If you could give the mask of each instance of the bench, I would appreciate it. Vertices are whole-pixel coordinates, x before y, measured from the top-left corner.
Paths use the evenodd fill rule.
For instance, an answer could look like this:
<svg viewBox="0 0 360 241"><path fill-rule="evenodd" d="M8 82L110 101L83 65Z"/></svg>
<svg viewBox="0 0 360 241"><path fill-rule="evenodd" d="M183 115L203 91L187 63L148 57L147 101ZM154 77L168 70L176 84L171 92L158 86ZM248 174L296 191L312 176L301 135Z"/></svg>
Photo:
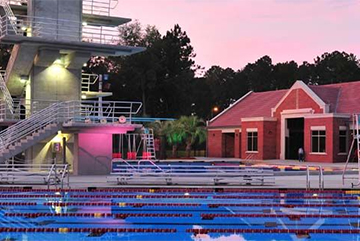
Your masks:
<svg viewBox="0 0 360 241"><path fill-rule="evenodd" d="M274 171L270 168L237 167L221 166L211 166L189 165L184 164L182 165L150 165L132 166L126 165L120 166L116 166L108 178L108 183L114 183L118 185L143 185L147 184L162 185L234 185L238 186L247 185L254 185L258 186L273 185L275 184L274 177Z"/></svg>

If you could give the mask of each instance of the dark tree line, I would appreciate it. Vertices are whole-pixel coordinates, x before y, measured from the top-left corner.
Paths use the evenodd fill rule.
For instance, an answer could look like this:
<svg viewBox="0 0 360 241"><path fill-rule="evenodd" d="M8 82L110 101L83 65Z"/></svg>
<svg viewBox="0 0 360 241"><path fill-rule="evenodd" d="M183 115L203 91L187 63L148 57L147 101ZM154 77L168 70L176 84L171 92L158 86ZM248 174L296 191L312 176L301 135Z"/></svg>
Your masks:
<svg viewBox="0 0 360 241"><path fill-rule="evenodd" d="M103 87L112 92L113 96L108 98L116 100L137 100L143 102L142 116L155 117L172 117L177 118L184 115L196 115L204 119L209 119L213 114L212 109L215 105L221 111L249 91L265 91L289 88L297 80L301 80L310 85L319 85L360 80L360 62L355 55L337 51L322 54L314 59L314 63L304 62L300 65L293 61L273 64L271 58L265 55L253 63L247 64L244 68L236 70L214 66L207 70L201 78L198 73L202 69L194 63L195 53L188 35L180 26L176 25L162 36L155 26L142 27L140 23L136 21L130 24L119 27L120 44L125 45L146 47L146 51L134 55L117 57L92 57L83 71L101 74L109 73L109 81ZM5 69L10 54L9 47L1 47L0 68Z"/></svg>
<svg viewBox="0 0 360 241"><path fill-rule="evenodd" d="M144 104L143 115L154 117L178 117L184 115L196 115L204 119L208 119L213 115L212 108L216 105L221 111L249 91L265 91L289 88L297 80L301 80L308 84L319 85L360 80L360 64L355 55L337 51L326 53L314 59L314 63L303 62L300 66L295 61L273 64L270 56L264 56L253 63L247 64L243 69L235 70L218 66L212 66L201 78L196 74L201 68L194 63L195 54L188 35L177 24L162 37L155 26L147 26L144 30L138 21L119 28L121 44L146 47L147 51L131 56L110 58L111 90L114 94L113 99L134 100L141 100ZM97 71L93 67L91 71Z"/></svg>
<svg viewBox="0 0 360 241"><path fill-rule="evenodd" d="M303 62L300 66L295 61L273 64L270 56L265 56L261 58L254 63L249 63L242 69L235 72L228 68L224 69L218 66L211 67L205 74L205 80L210 87L210 91L212 98L212 106L218 106L223 109L250 90L257 91L265 91L290 88L296 80L301 80L309 85L320 85L344 82L360 81L360 63L354 54L348 54L344 52L335 51L331 53L325 53L319 57L314 58L314 63Z"/></svg>

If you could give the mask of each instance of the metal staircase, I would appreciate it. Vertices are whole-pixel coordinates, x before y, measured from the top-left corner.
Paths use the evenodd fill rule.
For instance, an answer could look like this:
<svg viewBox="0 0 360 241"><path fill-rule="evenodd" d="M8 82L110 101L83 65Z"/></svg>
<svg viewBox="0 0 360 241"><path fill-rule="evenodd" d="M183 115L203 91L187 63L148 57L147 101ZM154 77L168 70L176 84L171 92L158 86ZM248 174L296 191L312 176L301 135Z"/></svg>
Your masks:
<svg viewBox="0 0 360 241"><path fill-rule="evenodd" d="M352 142L349 150L348 153L347 159L343 170L342 179L343 185L345 184L345 180L357 180L357 183L352 183L352 187L360 185L360 144L359 123L359 115L357 114L353 114L352 119ZM346 172L348 169L348 164L353 158L355 154L357 159L358 165L358 176L357 178L351 177L346 177Z"/></svg>
<svg viewBox="0 0 360 241"><path fill-rule="evenodd" d="M14 30L15 34L18 34L17 23L17 19L12 11L8 1L4 0L0 0L0 6L2 6L5 12L5 17L8 18L12 28ZM14 111L14 102L10 93L6 85L6 82L3 75L1 73L0 78L0 88L3 94L3 97L8 106L11 113L15 112Z"/></svg>
<svg viewBox="0 0 360 241"><path fill-rule="evenodd" d="M14 156L20 153L28 148L34 144L56 133L61 127L61 122L66 120L61 118L61 108L64 103L54 103L48 107L41 110L34 114L28 118L20 121L4 130L0 132L0 162L4 162L5 160Z"/></svg>
<svg viewBox="0 0 360 241"><path fill-rule="evenodd" d="M81 101L73 100L75 101L53 102L44 108L36 109L34 105L30 105L34 108L29 109L28 118L20 120L15 124L0 132L0 163L25 150L40 141L55 134L59 129L73 126L79 124L80 126L89 125L106 125L109 121L112 125L117 123L123 125L119 120L119 116L123 116L131 123L133 115L137 114L140 110L142 105L140 102L114 101ZM147 138L153 138L152 132ZM147 139L146 142L152 143L154 142ZM150 145L148 151L152 153Z"/></svg>
<svg viewBox="0 0 360 241"><path fill-rule="evenodd" d="M9 109L11 113L14 113L14 102L12 97L6 85L5 79L4 79L2 75L0 73L0 88L3 94L3 97L8 106Z"/></svg>
<svg viewBox="0 0 360 241"><path fill-rule="evenodd" d="M14 14L10 6L8 1L4 0L0 0L0 6L2 6L4 10L6 15L5 15L9 20L13 30L14 30L15 34L18 34L17 22L17 18Z"/></svg>
<svg viewBox="0 0 360 241"><path fill-rule="evenodd" d="M144 134L142 134L142 139L144 142L146 147L146 151L147 155L145 159L156 159L155 145L154 141L154 137L153 130L148 128L147 127L144 131Z"/></svg>

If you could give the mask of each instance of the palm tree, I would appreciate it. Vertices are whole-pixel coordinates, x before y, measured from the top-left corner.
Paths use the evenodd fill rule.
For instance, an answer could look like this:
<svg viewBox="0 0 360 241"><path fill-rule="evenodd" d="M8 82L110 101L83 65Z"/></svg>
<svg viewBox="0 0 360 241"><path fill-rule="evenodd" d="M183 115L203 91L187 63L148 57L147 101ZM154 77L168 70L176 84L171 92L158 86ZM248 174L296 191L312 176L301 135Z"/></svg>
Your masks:
<svg viewBox="0 0 360 241"><path fill-rule="evenodd" d="M168 122L164 130L166 134L166 138L168 143L172 146L172 157L177 157L177 155L178 145L182 143L184 139L183 131L182 130L183 128L179 120L174 120L176 121L168 121Z"/></svg>
<svg viewBox="0 0 360 241"><path fill-rule="evenodd" d="M196 116L183 116L178 120L177 121L180 128L177 130L179 131L178 135L181 136L182 140L185 140L186 147L187 157L190 157L190 155L192 148L192 146L197 140L199 144L204 142L206 139L206 135L205 122L201 119Z"/></svg>
<svg viewBox="0 0 360 241"><path fill-rule="evenodd" d="M160 148L159 153L160 151L159 159L166 159L166 143L165 143L167 140L167 132L169 131L171 123L170 121L156 121L149 124L148 127L153 129L154 131L154 135L158 138L160 139Z"/></svg>

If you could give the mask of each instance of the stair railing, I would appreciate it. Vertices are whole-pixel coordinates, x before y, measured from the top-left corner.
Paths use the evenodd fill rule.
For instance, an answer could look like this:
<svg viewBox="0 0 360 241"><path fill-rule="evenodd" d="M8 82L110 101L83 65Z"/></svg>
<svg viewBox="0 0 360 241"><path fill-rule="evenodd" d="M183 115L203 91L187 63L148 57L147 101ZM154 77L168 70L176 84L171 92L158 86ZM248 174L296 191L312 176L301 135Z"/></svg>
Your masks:
<svg viewBox="0 0 360 241"><path fill-rule="evenodd" d="M3 94L3 97L8 106L9 109L12 115L14 112L14 102L12 97L6 85L5 79L3 77L1 73L0 76L0 88Z"/></svg>
<svg viewBox="0 0 360 241"><path fill-rule="evenodd" d="M61 103L54 103L48 107L43 109L36 113L32 115L28 118L20 121L15 124L10 126L6 129L0 132L0 138L1 140L0 145L0 149L8 148L11 145L27 136L28 136L37 131L43 128L49 124L58 122L58 118L57 113L58 113L58 109L61 105Z"/></svg>
<svg viewBox="0 0 360 241"><path fill-rule="evenodd" d="M82 101L66 101L64 102L56 102L42 109L37 112L33 112L28 118L21 120L15 124L10 126L6 129L0 132L0 150L7 148L12 145L24 138L31 135L35 132L43 129L50 124L63 124L71 122L83 122L86 116L89 116L89 113L83 112L82 107ZM114 104L128 105L132 108L134 103L137 103L138 108L133 109L129 109L127 114L130 115L130 122L131 120L131 115L138 113L141 107L141 103L140 102L114 102ZM124 107L120 107L119 115L124 113L122 110ZM100 104L97 102L87 102L96 105ZM106 103L111 104L111 102L103 102ZM99 118L97 115L93 117Z"/></svg>
<svg viewBox="0 0 360 241"><path fill-rule="evenodd" d="M344 186L345 184L345 180L357 180L357 182L355 183L351 182L352 187L360 185L360 151L359 153L360 148L360 144L359 125L359 115L357 114L353 114L352 119L352 142L350 148L348 152L347 159L343 169L342 178L342 182ZM353 150L357 152L355 153L358 163L358 177L346 177L346 173L348 169L348 165L349 163L352 159L353 158L352 153Z"/></svg>
<svg viewBox="0 0 360 241"><path fill-rule="evenodd" d="M82 73L81 90L84 92L89 92L91 90L91 86L95 84L97 81L99 77L99 75L95 74Z"/></svg>
<svg viewBox="0 0 360 241"><path fill-rule="evenodd" d="M1 0L0 3L0 4L4 9L6 16L9 20L10 23L16 35L17 34L18 34L17 22L17 18L14 14L10 6L8 1L4 0Z"/></svg>

